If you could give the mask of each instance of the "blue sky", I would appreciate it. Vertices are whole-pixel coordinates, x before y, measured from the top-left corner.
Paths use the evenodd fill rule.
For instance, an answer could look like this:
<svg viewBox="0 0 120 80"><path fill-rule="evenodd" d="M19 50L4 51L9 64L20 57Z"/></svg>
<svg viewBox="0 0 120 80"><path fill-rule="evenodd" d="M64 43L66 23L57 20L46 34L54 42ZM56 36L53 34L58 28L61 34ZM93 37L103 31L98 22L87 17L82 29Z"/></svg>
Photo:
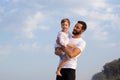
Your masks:
<svg viewBox="0 0 120 80"><path fill-rule="evenodd" d="M90 80L94 74L103 70L103 65L108 62L112 61L112 60L120 58L120 41L119 37L120 33L120 1L118 0L76 0L72 1L66 0L58 0L60 1L54 0L0 0L0 80L55 80L55 73L59 58L58 56L54 55L54 45L56 38L57 32L60 31L60 20L63 18L69 18L71 22L70 32L71 32L75 24L78 20L82 20L86 22L88 26L87 30L86 31L82 36L87 43L86 49L84 51L78 60L77 75L77 80Z"/></svg>

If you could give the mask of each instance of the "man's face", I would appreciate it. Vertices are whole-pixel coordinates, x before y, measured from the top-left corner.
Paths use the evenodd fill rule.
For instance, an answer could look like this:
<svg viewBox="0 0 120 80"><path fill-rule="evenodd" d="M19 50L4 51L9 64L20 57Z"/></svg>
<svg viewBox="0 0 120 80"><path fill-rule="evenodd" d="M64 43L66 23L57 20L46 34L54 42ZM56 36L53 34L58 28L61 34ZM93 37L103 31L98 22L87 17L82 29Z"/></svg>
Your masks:
<svg viewBox="0 0 120 80"><path fill-rule="evenodd" d="M82 29L82 24L78 23L77 23L74 28L72 33L73 35L77 35L81 34L83 30Z"/></svg>

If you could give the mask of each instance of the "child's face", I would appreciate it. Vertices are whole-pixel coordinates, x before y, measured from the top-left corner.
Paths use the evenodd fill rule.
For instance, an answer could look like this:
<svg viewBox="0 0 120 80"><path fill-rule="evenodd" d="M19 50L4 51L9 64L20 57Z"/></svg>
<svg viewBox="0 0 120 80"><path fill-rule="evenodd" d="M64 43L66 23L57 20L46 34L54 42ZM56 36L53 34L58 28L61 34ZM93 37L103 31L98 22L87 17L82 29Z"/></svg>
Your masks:
<svg viewBox="0 0 120 80"><path fill-rule="evenodd" d="M62 30L66 30L65 31L69 29L69 25L68 22L65 22L61 24L61 25Z"/></svg>

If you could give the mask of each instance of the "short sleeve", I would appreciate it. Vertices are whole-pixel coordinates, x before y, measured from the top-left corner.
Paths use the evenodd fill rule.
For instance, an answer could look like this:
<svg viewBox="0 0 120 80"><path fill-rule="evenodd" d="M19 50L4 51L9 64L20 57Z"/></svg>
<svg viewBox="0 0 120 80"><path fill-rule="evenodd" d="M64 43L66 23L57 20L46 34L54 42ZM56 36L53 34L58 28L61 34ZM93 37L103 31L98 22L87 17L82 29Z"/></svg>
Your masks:
<svg viewBox="0 0 120 80"><path fill-rule="evenodd" d="M86 42L84 41L80 41L82 42L78 42L80 43L75 46L78 47L81 51L82 53L85 48L86 44Z"/></svg>

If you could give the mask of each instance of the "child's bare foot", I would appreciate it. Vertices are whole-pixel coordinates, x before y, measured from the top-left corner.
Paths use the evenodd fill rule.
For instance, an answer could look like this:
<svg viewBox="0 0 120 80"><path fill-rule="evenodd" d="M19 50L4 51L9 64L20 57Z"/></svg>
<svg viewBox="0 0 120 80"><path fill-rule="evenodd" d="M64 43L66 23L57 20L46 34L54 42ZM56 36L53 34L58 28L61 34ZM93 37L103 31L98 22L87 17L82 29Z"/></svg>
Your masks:
<svg viewBox="0 0 120 80"><path fill-rule="evenodd" d="M62 75L58 69L56 72L56 73L58 76L62 76Z"/></svg>

